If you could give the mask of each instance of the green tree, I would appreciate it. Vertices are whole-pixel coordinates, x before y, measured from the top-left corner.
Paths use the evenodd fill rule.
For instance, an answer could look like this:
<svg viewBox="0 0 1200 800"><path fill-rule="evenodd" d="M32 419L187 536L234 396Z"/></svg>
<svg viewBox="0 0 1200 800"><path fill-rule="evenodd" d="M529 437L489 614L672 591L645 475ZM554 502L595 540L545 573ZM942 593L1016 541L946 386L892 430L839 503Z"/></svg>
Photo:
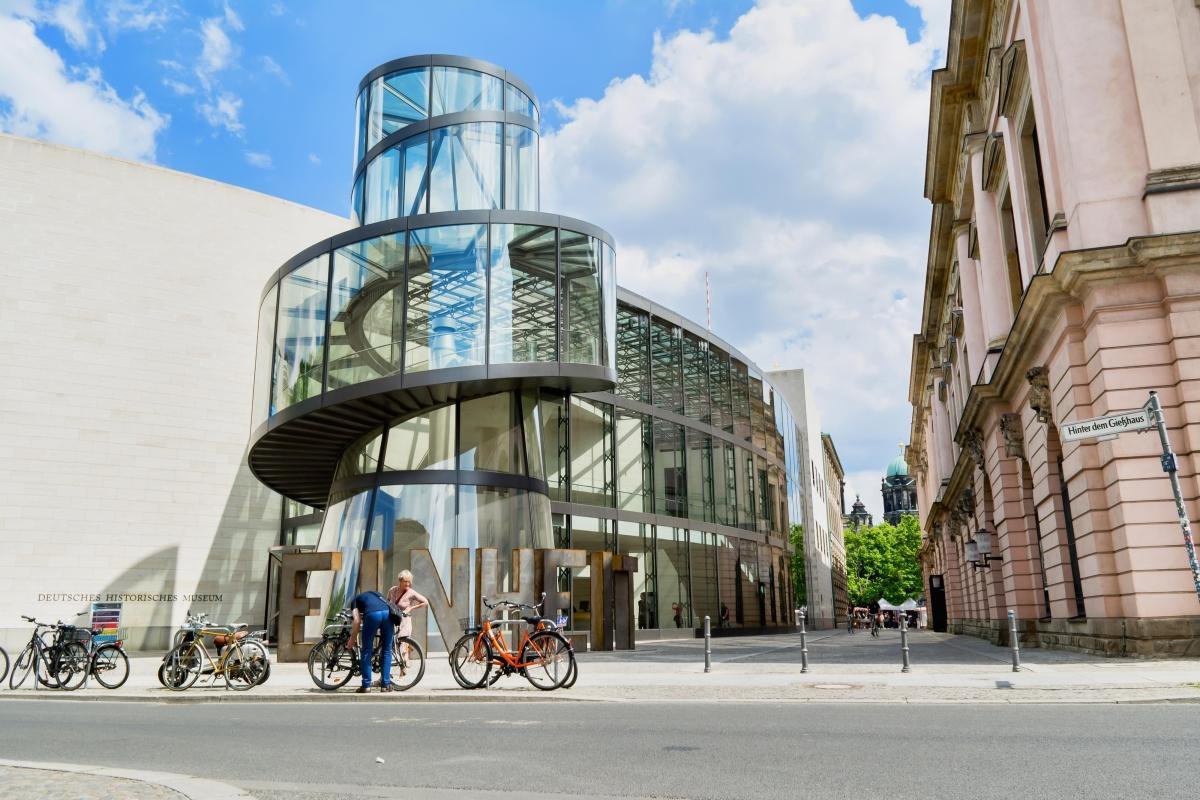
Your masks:
<svg viewBox="0 0 1200 800"><path fill-rule="evenodd" d="M803 530L801 525L795 524L791 526L790 537L793 551L791 567L795 608L807 605L806 568Z"/></svg>
<svg viewBox="0 0 1200 800"><path fill-rule="evenodd" d="M921 538L920 523L915 516L905 515L896 526L885 522L872 527L846 531L844 535L846 545L848 592L851 603L856 606L866 606L882 598L897 604L906 599L918 597L924 591L918 554Z"/></svg>

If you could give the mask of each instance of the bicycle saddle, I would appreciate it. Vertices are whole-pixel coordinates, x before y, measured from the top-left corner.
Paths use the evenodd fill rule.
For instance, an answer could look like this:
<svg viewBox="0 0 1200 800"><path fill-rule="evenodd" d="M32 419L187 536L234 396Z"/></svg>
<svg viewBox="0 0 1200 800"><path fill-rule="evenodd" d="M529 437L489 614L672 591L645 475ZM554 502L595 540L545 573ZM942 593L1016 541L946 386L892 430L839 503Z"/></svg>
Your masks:
<svg viewBox="0 0 1200 800"><path fill-rule="evenodd" d="M539 616L526 616L521 619L526 623L532 626L536 626L544 619Z"/></svg>

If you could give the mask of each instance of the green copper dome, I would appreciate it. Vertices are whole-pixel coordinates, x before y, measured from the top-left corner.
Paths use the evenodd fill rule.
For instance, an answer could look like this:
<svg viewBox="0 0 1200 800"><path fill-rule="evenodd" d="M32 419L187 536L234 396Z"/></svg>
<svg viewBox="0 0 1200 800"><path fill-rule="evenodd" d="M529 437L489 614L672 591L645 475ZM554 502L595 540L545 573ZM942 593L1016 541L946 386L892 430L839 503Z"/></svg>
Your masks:
<svg viewBox="0 0 1200 800"><path fill-rule="evenodd" d="M887 469L886 478L899 477L908 477L909 473L907 464L904 459L903 448L902 444L900 454L894 459L890 463Z"/></svg>

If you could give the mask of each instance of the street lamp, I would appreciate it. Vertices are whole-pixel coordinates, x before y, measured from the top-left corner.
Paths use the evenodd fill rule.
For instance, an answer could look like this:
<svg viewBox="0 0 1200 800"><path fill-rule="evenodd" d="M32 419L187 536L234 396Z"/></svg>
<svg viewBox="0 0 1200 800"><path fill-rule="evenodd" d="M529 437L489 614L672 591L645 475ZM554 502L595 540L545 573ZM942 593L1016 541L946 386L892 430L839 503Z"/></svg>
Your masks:
<svg viewBox="0 0 1200 800"><path fill-rule="evenodd" d="M976 532L974 540L968 540L966 544L967 552L967 559L975 569L984 568L990 569L990 561L1003 561L1001 556L991 556L991 546L992 536L988 530L981 528Z"/></svg>

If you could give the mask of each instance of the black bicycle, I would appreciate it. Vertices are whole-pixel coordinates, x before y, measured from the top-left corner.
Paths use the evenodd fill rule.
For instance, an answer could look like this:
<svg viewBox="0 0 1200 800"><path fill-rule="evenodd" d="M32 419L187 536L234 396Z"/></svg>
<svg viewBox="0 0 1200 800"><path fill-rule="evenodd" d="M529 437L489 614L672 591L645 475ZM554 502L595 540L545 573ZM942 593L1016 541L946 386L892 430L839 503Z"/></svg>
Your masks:
<svg viewBox="0 0 1200 800"><path fill-rule="evenodd" d="M125 683L129 675L129 660L120 640L103 642L99 638L103 632L98 629L80 628L68 625L59 627L57 634L58 657L56 678L61 688L70 691L84 686L88 677L94 677L101 686L108 689L117 689Z"/></svg>
<svg viewBox="0 0 1200 800"><path fill-rule="evenodd" d="M50 688L58 688L57 672L61 653L61 649L57 643L57 631L66 625L61 621L57 624L42 623L31 617L22 615L22 619L31 623L35 626L30 640L18 656L9 675L9 685L11 689L19 689L31 673L35 676L34 687L40 685Z"/></svg>
<svg viewBox="0 0 1200 800"><path fill-rule="evenodd" d="M10 664L9 656L2 646L0 649L0 686L8 675Z"/></svg>
<svg viewBox="0 0 1200 800"><path fill-rule="evenodd" d="M356 675L360 674L359 644L350 640L351 611L344 610L334 617L334 621L325 627L321 640L314 645L308 658L309 675L317 687L329 691L343 687ZM412 638L396 636L393 641L390 681L393 690L404 691L413 687L421 680L425 671L425 660L423 650ZM371 662L373 672L380 673L382 664L381 639L376 638Z"/></svg>

